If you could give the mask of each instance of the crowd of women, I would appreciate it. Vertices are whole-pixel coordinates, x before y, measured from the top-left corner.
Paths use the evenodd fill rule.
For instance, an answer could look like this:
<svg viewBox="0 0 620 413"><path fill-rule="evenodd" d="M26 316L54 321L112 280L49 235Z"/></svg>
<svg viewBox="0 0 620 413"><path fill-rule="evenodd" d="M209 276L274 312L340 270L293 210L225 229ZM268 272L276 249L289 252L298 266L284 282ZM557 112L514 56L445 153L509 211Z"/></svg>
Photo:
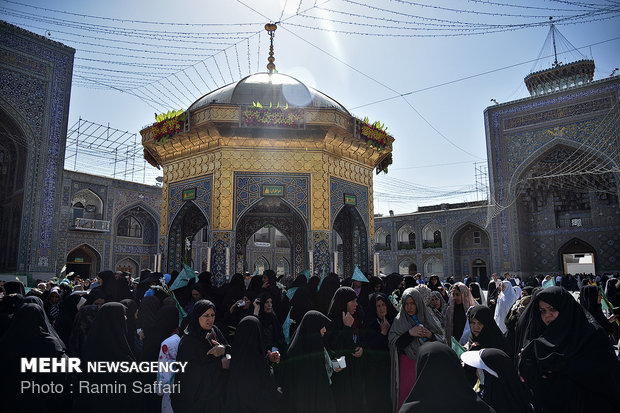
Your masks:
<svg viewBox="0 0 620 413"><path fill-rule="evenodd" d="M425 283L417 277L394 274L384 277L354 277L343 280L333 273L320 277L300 274L286 287L279 283L274 272L269 270L250 278L236 273L224 287L214 287L209 272L199 274L184 287L169 290L178 274L165 275L143 270L139 283L131 283L124 273L101 272L95 282L76 279L41 285L27 292L19 281L5 283L0 309L0 355L4 367L0 387L3 411L70 412L257 412L347 412L612 412L620 407L620 364L614 346L618 339L618 323L614 315L604 311L600 301L605 292L613 307L620 307L620 281L614 277L583 285L578 298L560 286L517 285L494 276L487 295L476 282L443 283L434 275ZM78 357L83 363L97 361L174 361L188 363L180 372L82 372L77 374L20 372L20 359L33 357ZM24 383L49 384L62 391L24 391ZM101 384L113 384L124 391L88 392L82 382L94 388Z"/></svg>

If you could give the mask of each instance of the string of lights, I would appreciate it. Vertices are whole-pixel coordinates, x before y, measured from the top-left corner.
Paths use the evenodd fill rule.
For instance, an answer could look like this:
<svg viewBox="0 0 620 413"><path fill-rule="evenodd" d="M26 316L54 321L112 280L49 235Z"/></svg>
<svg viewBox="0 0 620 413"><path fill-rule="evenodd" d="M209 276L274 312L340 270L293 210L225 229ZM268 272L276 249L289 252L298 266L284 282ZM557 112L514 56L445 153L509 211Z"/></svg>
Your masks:
<svg viewBox="0 0 620 413"><path fill-rule="evenodd" d="M12 7L0 7L17 24L23 27L33 23L55 40L62 34L62 40L73 47L77 45L74 86L98 89L107 88L134 95L156 110L168 110L173 104L177 108L185 108L203 92L196 86L204 84L210 90L243 77L245 70L238 47L247 47L247 75L253 66L251 49L258 50L255 60L258 72L261 60L261 33L264 22L220 23L181 23L111 18L54 10L7 0L0 1ZM617 3L607 2L600 4L555 1L558 8L544 7L479 0L469 0L470 6L446 7L439 2L427 3L401 0L383 1L331 0L329 9L316 0L307 10L302 10L302 0L298 3L294 14L285 17L286 3L282 10L279 26L303 40L304 36L290 30L318 30L340 34L382 37L422 37L471 36L538 27L548 24L547 16L542 16L541 11L553 11L557 24L575 24L619 17L620 7ZM431 124L405 97L418 92L484 75L503 68L450 81L413 91L402 93L340 59L341 63L387 89L396 96L353 108L359 108L399 97L447 142L474 158L481 158L458 146ZM436 196L461 192L466 193L472 188L460 188L452 191L438 190ZM229 52L233 53L237 61L237 70L232 69ZM23 11L27 7L32 13Z"/></svg>
<svg viewBox="0 0 620 413"><path fill-rule="evenodd" d="M153 21L149 21L130 19L115 18L102 16L90 15L53 9L41 7L19 2L8 0L0 0L3 2L30 8L43 11L48 12L70 15L82 18L87 18L135 24L166 25L201 27L224 26L252 26L264 24L260 22L250 23L249 22L243 23L199 23L177 22Z"/></svg>

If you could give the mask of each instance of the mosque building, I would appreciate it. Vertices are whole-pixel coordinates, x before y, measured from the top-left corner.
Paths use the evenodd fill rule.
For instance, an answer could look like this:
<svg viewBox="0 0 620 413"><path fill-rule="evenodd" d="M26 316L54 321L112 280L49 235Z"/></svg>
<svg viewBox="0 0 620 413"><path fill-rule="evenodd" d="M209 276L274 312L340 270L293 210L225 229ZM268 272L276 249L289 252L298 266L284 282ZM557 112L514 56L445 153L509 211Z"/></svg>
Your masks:
<svg viewBox="0 0 620 413"><path fill-rule="evenodd" d="M357 264L365 273L422 273L461 278L473 274L482 279L497 271L526 275L543 273L620 271L619 147L620 77L614 76L594 81L594 61L587 59L553 64L524 78L531 97L493 105L484 110L490 191L487 201L419 207L417 212L376 217L373 210L373 173L384 171L391 162L392 138L379 124L357 119L334 99L277 70L272 48L267 70L205 94L182 113L172 115L140 131L146 160L164 170L161 188L64 169L69 101L74 49L0 21L0 263L0 274L24 274L43 279L58 275L61 268L91 276L104 269L123 269L137 276L144 267L170 271L188 262L196 271L211 270L221 283L226 274L271 268L281 273L297 274L306 268L319 275L325 270L349 276Z"/></svg>
<svg viewBox="0 0 620 413"><path fill-rule="evenodd" d="M483 281L492 273L509 272L522 275L620 272L620 209L618 204L620 171L620 77L614 75L593 82L595 63L592 59L583 58L566 63L559 62L555 40L559 33L551 24L550 36L553 40L555 59L551 66L529 74L524 80L530 96L519 100L493 105L484 110L490 192L488 202L440 205L433 207L420 208L414 213L375 218L375 242L382 272L421 273L426 276L435 273L460 279L472 274Z"/></svg>
<svg viewBox="0 0 620 413"><path fill-rule="evenodd" d="M72 77L74 49L7 23L0 22L0 135L0 274L3 279L14 279L16 274L26 283L27 279L48 279L57 275L66 264L66 272L93 277L103 269L125 270L137 276L141 268L154 268L157 249L161 188L64 169L69 102Z"/></svg>

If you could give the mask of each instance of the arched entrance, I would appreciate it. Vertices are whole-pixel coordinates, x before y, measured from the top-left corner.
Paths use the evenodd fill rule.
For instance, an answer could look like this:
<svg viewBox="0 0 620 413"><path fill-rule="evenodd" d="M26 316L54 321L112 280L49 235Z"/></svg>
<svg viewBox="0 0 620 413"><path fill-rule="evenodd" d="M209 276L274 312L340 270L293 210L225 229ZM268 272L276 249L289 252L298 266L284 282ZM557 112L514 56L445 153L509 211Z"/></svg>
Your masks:
<svg viewBox="0 0 620 413"><path fill-rule="evenodd" d="M487 232L481 227L471 222L467 222L455 231L452 238L453 258L454 265L453 274L457 279L464 279L465 276L472 275L485 289L489 281L487 263L490 259L490 238Z"/></svg>
<svg viewBox="0 0 620 413"><path fill-rule="evenodd" d="M306 259L306 224L302 217L282 199L274 197L275 198L264 198L249 209L237 222L236 229L235 259L237 271L242 266L238 263L243 263L243 271L253 271L251 264L254 260L247 256L251 249L248 245L249 239L264 228L269 228L273 227L287 238L290 253L288 262L292 262L291 268L294 276L307 268ZM269 244L278 242L274 231L273 238L268 236ZM273 231L266 231L269 235ZM260 232L261 236L265 235Z"/></svg>
<svg viewBox="0 0 620 413"><path fill-rule="evenodd" d="M487 288L489 281L487 267L487 263L483 260L477 257L472 263L471 273L475 280L479 282L483 288Z"/></svg>
<svg viewBox="0 0 620 413"><path fill-rule="evenodd" d="M92 278L94 278L99 271L100 265L100 256L98 252L86 244L83 244L70 252L67 257L66 268L66 273L74 272L76 276Z"/></svg>
<svg viewBox="0 0 620 413"><path fill-rule="evenodd" d="M339 212L334 221L333 228L342 239L343 259L343 274L346 278L352 276L356 264L363 272L368 271L368 239L366 227L359 213L355 207L351 205L345 205Z"/></svg>
<svg viewBox="0 0 620 413"><path fill-rule="evenodd" d="M21 228L26 160L27 160L27 143L24 135L10 116L0 109L0 272L17 271Z"/></svg>
<svg viewBox="0 0 620 413"><path fill-rule="evenodd" d="M558 256L560 259L564 274L588 274L595 275L595 250L591 245L582 240L577 238L573 238L563 245L559 250Z"/></svg>
<svg viewBox="0 0 620 413"><path fill-rule="evenodd" d="M167 271L180 270L184 262L193 268L197 267L192 259L192 247L195 235L206 226L208 226L208 221L201 210L192 201L186 201L177 214L170 227L168 240Z"/></svg>
<svg viewBox="0 0 620 413"><path fill-rule="evenodd" d="M261 272L260 268L275 270L278 275L291 274L289 262L291 258L291 243L287 236L281 232L274 226L267 224L252 235L248 239L245 250L245 261L239 260L237 263L239 271L243 271L244 266L252 273L258 269ZM260 264L267 262L266 266Z"/></svg>

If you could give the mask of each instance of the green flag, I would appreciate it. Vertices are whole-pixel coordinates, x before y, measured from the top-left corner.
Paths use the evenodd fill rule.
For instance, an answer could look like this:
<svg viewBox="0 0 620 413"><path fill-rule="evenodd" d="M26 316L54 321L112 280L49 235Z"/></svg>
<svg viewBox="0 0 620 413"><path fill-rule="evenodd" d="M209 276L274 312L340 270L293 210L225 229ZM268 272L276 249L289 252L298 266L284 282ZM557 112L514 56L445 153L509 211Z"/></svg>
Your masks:
<svg viewBox="0 0 620 413"><path fill-rule="evenodd" d="M291 321L292 321L290 316L291 314L291 310L289 310L288 314L283 324L283 332L286 343L288 346L290 343L290 327Z"/></svg>
<svg viewBox="0 0 620 413"><path fill-rule="evenodd" d="M369 281L368 280L356 264L354 271L352 278L352 279L357 281L364 282L368 283Z"/></svg>
<svg viewBox="0 0 620 413"><path fill-rule="evenodd" d="M291 287L293 288L289 288L286 294L290 302L292 299L295 293L298 288L299 287Z"/></svg>
<svg viewBox="0 0 620 413"><path fill-rule="evenodd" d="M606 310L613 314L613 305L608 299L608 298L603 290L602 286L599 285L599 289L602 297L601 304L603 310ZM617 325L620 325L620 321L616 320Z"/></svg>
<svg viewBox="0 0 620 413"><path fill-rule="evenodd" d="M317 293L320 289L323 281L326 276L325 270L325 266L323 266L323 268L319 283L317 287Z"/></svg>
<svg viewBox="0 0 620 413"><path fill-rule="evenodd" d="M453 337L451 337L451 346L452 348L460 359L461 354L462 354L467 350L462 346L461 346L459 342Z"/></svg>
<svg viewBox="0 0 620 413"><path fill-rule="evenodd" d="M170 287L170 290L175 290L187 286L190 280L193 278L198 282L198 278L196 274L187 264L183 264L183 270L179 274L173 283Z"/></svg>
<svg viewBox="0 0 620 413"><path fill-rule="evenodd" d="M554 286L556 286L555 278L553 277L552 277L548 280L543 280L542 284L542 288L545 289Z"/></svg>
<svg viewBox="0 0 620 413"><path fill-rule="evenodd" d="M174 294L172 294L172 296L175 302L175 304L177 308L179 316L179 321L178 326L180 327L184 318L188 315L179 302Z"/></svg>

